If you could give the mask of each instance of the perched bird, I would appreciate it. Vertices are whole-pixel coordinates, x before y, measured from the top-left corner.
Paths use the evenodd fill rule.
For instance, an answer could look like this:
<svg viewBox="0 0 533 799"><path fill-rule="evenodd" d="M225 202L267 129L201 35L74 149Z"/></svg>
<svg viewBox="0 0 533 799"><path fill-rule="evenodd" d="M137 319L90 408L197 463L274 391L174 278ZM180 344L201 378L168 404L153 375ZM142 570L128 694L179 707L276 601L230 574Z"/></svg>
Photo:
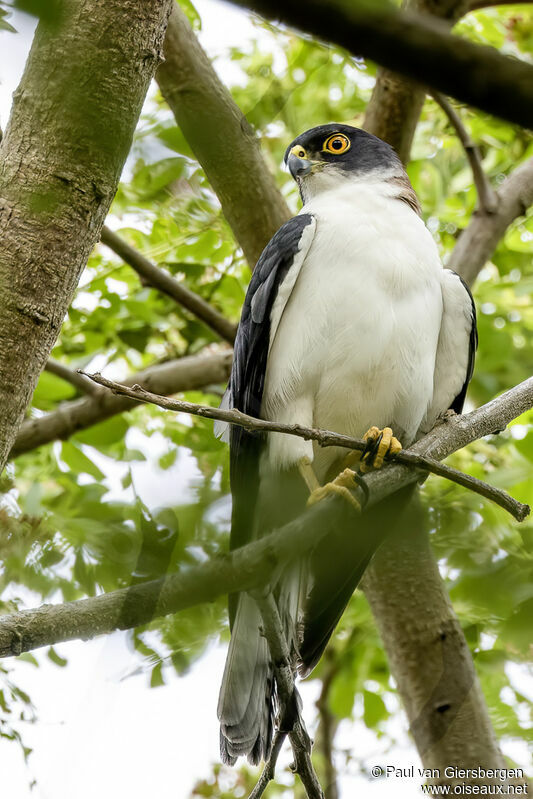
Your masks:
<svg viewBox="0 0 533 799"><path fill-rule="evenodd" d="M399 158L390 146L373 135L344 124L325 124L303 133L289 145L284 159L301 192L303 210L279 229L263 251L248 287L236 340L233 367L223 405L270 420L322 428L366 439L371 446L360 471L381 466L384 459L429 430L447 409L460 413L472 373L477 342L475 307L469 290L458 275L442 267L434 240L421 219L418 200ZM234 426L229 429L231 485L233 500L230 546L234 550L299 516L306 504L336 492L354 504L354 472L346 466L346 450L322 447L294 436L276 433L262 436ZM217 711L221 725L221 758L232 765L240 754L255 763L268 756L271 745L276 692L274 672L257 607L249 594L230 596L231 638ZM305 676L316 665L352 593L382 536L380 532L371 547L360 545L356 528L341 555L329 556L327 539L319 552L275 576L275 595L296 668Z"/></svg>

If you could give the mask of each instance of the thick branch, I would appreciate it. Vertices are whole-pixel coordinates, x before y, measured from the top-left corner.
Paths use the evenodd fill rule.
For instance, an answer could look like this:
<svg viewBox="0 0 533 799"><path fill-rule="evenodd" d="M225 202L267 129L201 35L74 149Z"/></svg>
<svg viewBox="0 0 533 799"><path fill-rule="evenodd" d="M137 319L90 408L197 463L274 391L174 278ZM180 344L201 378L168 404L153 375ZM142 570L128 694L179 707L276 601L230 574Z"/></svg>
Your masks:
<svg viewBox="0 0 533 799"><path fill-rule="evenodd" d="M114 393L156 405L167 410L185 413L238 425L250 431L283 433L314 441L323 447L336 446L363 452L367 444L364 440L325 430L307 427L297 424L285 424L261 419L247 415L235 409L226 410L159 396L144 389L139 385L126 386L107 379L98 374L93 375L82 373L100 385L111 389ZM415 450L401 450L395 457L396 462L437 474L470 489L493 501L511 513L518 521L522 521L529 513L529 506L519 503L504 492L472 477L415 452Z"/></svg>
<svg viewBox="0 0 533 799"><path fill-rule="evenodd" d="M101 235L101 241L112 250L139 274L144 281L170 297L202 321L223 339L233 344L236 333L236 325L229 321L218 311L201 297L182 284L165 271L156 266L121 237L104 225Z"/></svg>
<svg viewBox="0 0 533 799"><path fill-rule="evenodd" d="M472 173L477 192L479 208L486 215L493 213L498 208L498 198L485 173L482 166L480 153L467 131L459 115L446 97L435 91L433 97L446 114L458 137L465 151Z"/></svg>
<svg viewBox="0 0 533 799"><path fill-rule="evenodd" d="M26 420L22 425L10 455L13 458L57 439L65 439L79 431L85 429L136 406L138 402L100 389L97 396L83 398L62 404L58 409L38 418ZM232 352L227 350L210 355L201 355L177 359L153 366L131 377L127 382L133 384L141 382L160 394L164 395L203 388L211 384L223 383L228 379L232 360Z"/></svg>
<svg viewBox="0 0 533 799"><path fill-rule="evenodd" d="M174 3L164 47L165 62L159 67L156 77L161 91L221 203L223 212L252 269L263 248L275 232L289 217L290 213L265 163L254 131L215 72L178 5Z"/></svg>
<svg viewBox="0 0 533 799"><path fill-rule="evenodd" d="M14 96L12 114L0 146L0 284L3 290L0 318L0 469L4 466L38 379L56 339L87 258L96 241L113 198L150 80L161 57L163 38L172 0L148 0L140 4L135 0L74 0L62 4L62 13L53 29L43 22L39 24L21 82Z"/></svg>
<svg viewBox="0 0 533 799"><path fill-rule="evenodd" d="M271 534L231 553L167 577L84 600L10 614L0 619L0 657L15 655L42 646L79 638L86 639L118 629L126 629L146 624L154 618L213 600L220 595L256 588L266 583L277 568L312 548L328 531L339 526L345 518L347 504L335 497L326 499L307 509L300 517ZM431 458L441 459L481 437L502 429L533 405L533 377L467 415L452 417L415 444L412 449ZM417 480L417 473L405 466L393 465L366 476L369 492L369 505L373 505L401 488Z"/></svg>
<svg viewBox="0 0 533 799"><path fill-rule="evenodd" d="M530 158L511 173L505 180L497 191L498 204L496 211L489 213L479 210L475 212L469 224L462 232L449 259L447 266L460 274L471 285L489 258L512 221L525 214L528 208L533 202L533 158Z"/></svg>
<svg viewBox="0 0 533 799"><path fill-rule="evenodd" d="M230 0L235 4L252 10L273 21L279 20L302 31L345 48L353 54L370 58L381 65L417 82L421 81L437 90L483 110L526 127L533 127L533 107L531 103L531 87L533 80L533 66L502 55L492 48L478 45L448 33L444 24L438 20L408 12L397 11L393 7L360 2L347 4L341 0L308 0L304 15L299 0Z"/></svg>
<svg viewBox="0 0 533 799"><path fill-rule="evenodd" d="M82 393L95 396L101 393L98 388L94 383L79 372L73 370L61 363L52 359L48 359L44 369L48 372L56 376L69 383Z"/></svg>

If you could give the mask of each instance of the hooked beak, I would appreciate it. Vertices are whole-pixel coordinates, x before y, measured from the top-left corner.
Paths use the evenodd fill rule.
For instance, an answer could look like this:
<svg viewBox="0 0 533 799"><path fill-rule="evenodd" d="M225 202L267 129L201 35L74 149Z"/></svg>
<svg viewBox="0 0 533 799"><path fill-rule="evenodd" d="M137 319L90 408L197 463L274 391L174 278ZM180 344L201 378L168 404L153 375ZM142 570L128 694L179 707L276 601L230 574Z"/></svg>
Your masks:
<svg viewBox="0 0 533 799"><path fill-rule="evenodd" d="M292 176L295 180L307 176L311 171L313 165L311 161L299 157L292 153L288 157L288 167Z"/></svg>

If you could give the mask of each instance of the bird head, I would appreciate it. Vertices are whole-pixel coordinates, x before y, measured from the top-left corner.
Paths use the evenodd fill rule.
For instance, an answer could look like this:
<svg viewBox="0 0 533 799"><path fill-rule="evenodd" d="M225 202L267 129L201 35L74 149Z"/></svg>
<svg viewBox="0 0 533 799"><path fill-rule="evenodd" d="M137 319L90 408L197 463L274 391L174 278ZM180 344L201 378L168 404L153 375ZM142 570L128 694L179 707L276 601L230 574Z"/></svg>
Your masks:
<svg viewBox="0 0 533 799"><path fill-rule="evenodd" d="M335 187L347 179L358 180L368 178L376 179L403 174L404 170L400 160L393 149L387 143L363 130L347 125L334 123L315 127L299 135L288 147L285 154L284 161L298 185L304 202L322 192Z"/></svg>

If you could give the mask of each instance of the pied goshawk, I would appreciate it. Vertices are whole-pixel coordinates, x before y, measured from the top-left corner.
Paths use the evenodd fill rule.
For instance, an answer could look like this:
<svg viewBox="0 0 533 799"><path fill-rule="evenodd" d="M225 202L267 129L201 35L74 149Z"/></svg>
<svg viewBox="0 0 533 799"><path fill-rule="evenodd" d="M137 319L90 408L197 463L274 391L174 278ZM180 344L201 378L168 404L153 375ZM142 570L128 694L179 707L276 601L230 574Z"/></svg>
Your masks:
<svg viewBox="0 0 533 799"><path fill-rule="evenodd" d="M303 210L280 228L263 251L250 282L237 335L231 377L223 405L273 421L325 429L367 439L369 450L358 472L381 466L385 457L414 442L449 408L460 414L472 373L477 342L475 307L468 288L456 273L443 268L433 239L421 218L419 203L400 160L391 147L368 132L343 124L327 124L302 133L288 148L284 159L301 192ZM343 495L354 504L355 473L347 466L346 449L320 447L299 437L277 433L262 436L232 425L228 432L230 444L230 469L233 500L230 546L234 550L299 516L306 506L331 492ZM364 547L355 528L339 552L331 542L273 577L272 583L296 669L304 676L316 665L365 568L385 533L378 529ZM222 760L232 764L242 754L254 764L268 757L271 746L276 699L275 676L258 609L248 593L230 597L231 640L218 704ZM372 524L379 528L379 516L373 515ZM363 524L373 508L359 517Z"/></svg>

